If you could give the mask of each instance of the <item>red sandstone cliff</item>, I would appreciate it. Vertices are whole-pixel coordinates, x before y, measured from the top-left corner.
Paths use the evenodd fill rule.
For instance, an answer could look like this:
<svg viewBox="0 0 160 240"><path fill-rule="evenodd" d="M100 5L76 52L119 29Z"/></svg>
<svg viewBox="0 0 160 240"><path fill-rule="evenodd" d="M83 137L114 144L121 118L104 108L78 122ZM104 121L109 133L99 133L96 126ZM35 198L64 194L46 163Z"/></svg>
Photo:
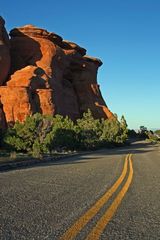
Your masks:
<svg viewBox="0 0 160 240"><path fill-rule="evenodd" d="M0 85L2 85L7 79L9 73L10 67L10 61L9 44L9 39L8 35L4 26L5 22L1 16L0 17Z"/></svg>
<svg viewBox="0 0 160 240"><path fill-rule="evenodd" d="M2 41L2 48L6 50L0 51L0 69L6 69L0 72L0 96L7 122L14 122L17 120L21 121L25 120L26 116L39 112L43 114L61 114L65 116L67 115L74 119L81 117L83 113L90 108L95 118L109 118L113 116L106 105L102 97L97 80L97 72L102 63L99 59L87 56L86 55L86 50L74 43L68 41L64 41L61 37L54 33L47 32L46 30L35 27L31 25L27 25L23 27L13 29L10 33L10 55L9 52L9 45L8 40ZM8 39L7 34L4 28L4 22L0 19L0 41L3 37L4 34L6 39ZM10 56L11 58L11 68L10 65ZM11 74L8 76L9 69Z"/></svg>

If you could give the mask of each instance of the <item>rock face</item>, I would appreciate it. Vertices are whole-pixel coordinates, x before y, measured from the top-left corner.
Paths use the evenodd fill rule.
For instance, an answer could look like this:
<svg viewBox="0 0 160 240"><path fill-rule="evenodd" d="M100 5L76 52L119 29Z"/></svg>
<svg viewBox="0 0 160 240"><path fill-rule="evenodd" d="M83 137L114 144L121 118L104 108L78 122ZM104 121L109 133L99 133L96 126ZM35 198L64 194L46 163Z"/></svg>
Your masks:
<svg viewBox="0 0 160 240"><path fill-rule="evenodd" d="M10 67L10 61L9 44L9 39L8 35L4 26L5 22L1 16L0 17L0 85L2 85L7 79L9 73Z"/></svg>
<svg viewBox="0 0 160 240"><path fill-rule="evenodd" d="M3 105L1 101L1 98L0 101L0 123L1 129L6 129L7 128L7 124L4 111L3 109Z"/></svg>
<svg viewBox="0 0 160 240"><path fill-rule="evenodd" d="M0 86L0 94L3 107L6 116L7 122L24 121L27 116L39 112L43 114L52 114L50 115L60 114L64 116L68 115L70 117L74 120L82 116L83 113L90 108L95 118L109 118L114 116L107 107L102 97L97 80L97 72L102 63L99 59L86 56L86 50L74 43L62 39L61 37L54 33L47 32L46 30L35 27L32 25L27 25L23 27L13 29L10 33L10 50L11 62L10 75L6 81L7 72L0 77L1 85L5 82L5 86ZM6 60L2 58L2 64L5 64ZM9 60L9 55L7 55Z"/></svg>

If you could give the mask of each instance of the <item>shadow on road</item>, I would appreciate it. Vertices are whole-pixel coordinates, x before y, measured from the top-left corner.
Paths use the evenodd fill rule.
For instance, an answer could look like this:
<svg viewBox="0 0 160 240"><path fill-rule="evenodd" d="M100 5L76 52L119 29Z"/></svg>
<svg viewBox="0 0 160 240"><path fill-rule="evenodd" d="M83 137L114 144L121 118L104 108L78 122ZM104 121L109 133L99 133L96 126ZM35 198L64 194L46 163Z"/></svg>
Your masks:
<svg viewBox="0 0 160 240"><path fill-rule="evenodd" d="M136 154L141 154L150 152L155 151L156 148L159 147L159 146L153 143L149 143L142 141L138 141L140 142L134 142L127 146L111 148L102 149L95 151L94 151L78 154L74 156L69 156L59 159L51 159L47 161L48 160L40 160L35 163L30 162L29 164L11 167L7 169L1 169L0 167L0 172L12 171L18 169L23 169L34 168L52 166L57 165L76 164L83 164L91 160L96 159L98 160L101 156L105 157L106 154L106 156L115 155L125 155L129 153Z"/></svg>

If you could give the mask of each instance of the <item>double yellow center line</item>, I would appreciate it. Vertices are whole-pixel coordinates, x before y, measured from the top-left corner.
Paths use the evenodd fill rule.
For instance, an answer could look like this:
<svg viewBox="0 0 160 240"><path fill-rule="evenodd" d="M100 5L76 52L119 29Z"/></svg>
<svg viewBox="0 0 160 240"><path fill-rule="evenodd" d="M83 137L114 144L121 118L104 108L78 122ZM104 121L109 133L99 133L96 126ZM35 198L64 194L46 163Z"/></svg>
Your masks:
<svg viewBox="0 0 160 240"><path fill-rule="evenodd" d="M97 202L86 212L64 233L60 240L70 240L74 239L77 235L88 222L94 217L107 202L109 199L115 192L123 181L126 176L128 167L129 164L129 172L128 177L123 187L107 210L99 220L96 225L87 236L86 240L98 240L100 237L106 226L111 219L115 213L122 200L126 193L131 183L133 176L132 158L132 154L128 154L125 159L124 166L122 172L120 176L114 184Z"/></svg>

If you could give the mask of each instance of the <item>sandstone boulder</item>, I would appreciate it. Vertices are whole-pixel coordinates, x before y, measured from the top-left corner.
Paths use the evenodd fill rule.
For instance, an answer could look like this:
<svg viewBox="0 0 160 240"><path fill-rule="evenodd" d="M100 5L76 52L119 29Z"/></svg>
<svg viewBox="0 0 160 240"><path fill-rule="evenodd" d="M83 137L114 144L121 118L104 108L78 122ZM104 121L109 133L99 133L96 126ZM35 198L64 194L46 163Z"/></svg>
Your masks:
<svg viewBox="0 0 160 240"><path fill-rule="evenodd" d="M61 37L54 33L50 33L45 30L37 28L31 25L27 25L17 29L13 29L10 34L11 38L11 46L12 68L13 75L11 76L7 86L31 86L32 90L40 89L44 88L52 89L54 96L53 98L54 100L53 104L55 107L53 114L58 113L58 114L67 115L74 119L79 117L79 111L78 107L77 98L73 86L65 77L65 73L67 68L69 68L72 56L74 56L77 52L81 52L77 54L85 53L85 50L81 48L75 44L63 41ZM36 67L43 70L43 76L38 78L35 74ZM39 86L44 80L44 86ZM70 52L66 54L65 50ZM34 79L35 85L33 82ZM64 48L63 50L62 45Z"/></svg>
<svg viewBox="0 0 160 240"><path fill-rule="evenodd" d="M51 115L60 114L64 116L68 115L70 117L74 120L82 116L89 108L92 112L95 118L109 118L113 116L106 105L101 94L99 86L97 82L97 73L98 69L102 64L101 60L86 55L86 50L75 43L64 40L58 35L32 25L26 25L19 28L14 28L10 33L11 38L10 41L11 64L10 75L7 80L6 86L0 87L0 94L3 107L7 122L24 121L27 116L38 112ZM6 76L3 72L3 78L2 82L6 81ZM8 46L7 39L5 46ZM5 24L1 22L1 26Z"/></svg>
<svg viewBox="0 0 160 240"><path fill-rule="evenodd" d="M31 115L33 112L33 110L31 110L35 107L31 105L31 101L32 97L31 92L25 87L10 87L2 86L0 89L1 102L3 103L3 107L5 114L6 119L8 123L14 123L15 121L19 121L21 122L25 120L27 116Z"/></svg>
<svg viewBox="0 0 160 240"><path fill-rule="evenodd" d="M106 105L101 93L99 86L97 83L97 73L98 69L102 64L101 60L91 57L85 55L85 56L79 58L71 64L71 69L69 78L73 80L72 81L77 97L80 111L80 115L81 115L89 109L90 109L92 113L95 118L104 118L104 119L108 118L113 117L113 114L111 113Z"/></svg>
<svg viewBox="0 0 160 240"><path fill-rule="evenodd" d="M15 73L10 76L9 80L6 85L11 87L11 86L16 88L17 87L28 87L34 91L35 90L40 88L45 89L45 88L49 88L49 77L48 77L43 69L32 65L30 65L16 71Z"/></svg>

